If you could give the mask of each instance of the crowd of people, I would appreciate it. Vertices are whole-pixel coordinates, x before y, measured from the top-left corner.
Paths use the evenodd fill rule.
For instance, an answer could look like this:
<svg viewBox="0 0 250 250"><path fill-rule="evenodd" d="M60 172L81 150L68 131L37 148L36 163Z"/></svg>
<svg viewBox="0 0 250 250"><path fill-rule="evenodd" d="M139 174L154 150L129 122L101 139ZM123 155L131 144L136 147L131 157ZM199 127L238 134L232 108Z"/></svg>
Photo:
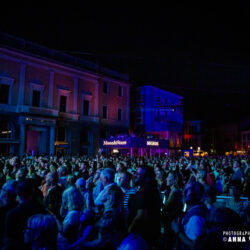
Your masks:
<svg viewBox="0 0 250 250"><path fill-rule="evenodd" d="M249 246L250 228L250 207L248 202L250 194L250 156L213 156L189 158L183 156L163 157L136 157L112 155L108 156L99 155L95 157L83 156L68 157L48 156L27 156L22 157L14 156L0 156L0 245L1 249L136 249L224 249L228 248L245 249ZM223 238L224 231L231 232L232 237L237 236L237 232L249 232L245 241L232 244ZM218 201L218 196L224 197Z"/></svg>

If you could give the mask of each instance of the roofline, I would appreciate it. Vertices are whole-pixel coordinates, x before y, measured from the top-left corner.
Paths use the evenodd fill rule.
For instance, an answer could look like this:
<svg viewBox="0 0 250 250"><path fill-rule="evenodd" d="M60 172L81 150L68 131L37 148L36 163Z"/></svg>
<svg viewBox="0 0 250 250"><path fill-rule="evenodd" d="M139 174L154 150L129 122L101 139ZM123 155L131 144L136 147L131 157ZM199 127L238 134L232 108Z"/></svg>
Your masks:
<svg viewBox="0 0 250 250"><path fill-rule="evenodd" d="M81 58L75 57L47 47L31 42L21 38L16 37L12 35L0 32L0 46L6 49L29 56L30 56L60 65L77 69L78 70L83 70L87 73L94 75L96 77L103 77L111 80L128 84L133 85L127 81L129 81L129 74L125 74L111 69ZM59 60L56 56L65 57L72 62L66 62L62 60ZM35 49L42 51L40 54L33 51ZM79 66L80 63L85 66ZM50 56L46 56L45 54L46 53ZM10 44L14 43L16 46Z"/></svg>
<svg viewBox="0 0 250 250"><path fill-rule="evenodd" d="M178 97L180 99L185 99L183 97L179 95L166 90L161 88L150 85L142 85L137 88L149 87L159 91L162 91L168 94Z"/></svg>

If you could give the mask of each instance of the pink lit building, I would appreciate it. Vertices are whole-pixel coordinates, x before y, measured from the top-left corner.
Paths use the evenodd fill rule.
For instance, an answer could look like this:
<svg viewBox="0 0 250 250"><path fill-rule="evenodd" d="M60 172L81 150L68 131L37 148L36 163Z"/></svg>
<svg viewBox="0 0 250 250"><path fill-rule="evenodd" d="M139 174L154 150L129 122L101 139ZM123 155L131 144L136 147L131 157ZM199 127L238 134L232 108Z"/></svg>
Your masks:
<svg viewBox="0 0 250 250"><path fill-rule="evenodd" d="M129 94L130 86L127 75L116 72L91 62L68 55L9 35L0 33L0 153L12 153L23 155L24 153L33 154L39 153L50 154L60 153L65 154L85 154L94 155L99 147L99 137L128 133L129 127Z"/></svg>

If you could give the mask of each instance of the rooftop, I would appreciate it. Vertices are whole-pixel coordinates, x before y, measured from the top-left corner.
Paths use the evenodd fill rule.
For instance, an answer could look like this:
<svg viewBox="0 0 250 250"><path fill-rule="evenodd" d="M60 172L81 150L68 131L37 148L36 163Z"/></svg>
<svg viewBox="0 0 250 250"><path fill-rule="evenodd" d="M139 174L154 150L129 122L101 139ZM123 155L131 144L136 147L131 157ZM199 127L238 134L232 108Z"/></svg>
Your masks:
<svg viewBox="0 0 250 250"><path fill-rule="evenodd" d="M104 67L99 64L80 58L72 56L62 52L43 46L37 44L15 36L0 32L0 46L2 47L9 48L26 52L33 54L37 57L44 58L51 60L78 67L82 69L88 70L92 72L100 74L124 81L129 81L129 75L115 71L111 69Z"/></svg>

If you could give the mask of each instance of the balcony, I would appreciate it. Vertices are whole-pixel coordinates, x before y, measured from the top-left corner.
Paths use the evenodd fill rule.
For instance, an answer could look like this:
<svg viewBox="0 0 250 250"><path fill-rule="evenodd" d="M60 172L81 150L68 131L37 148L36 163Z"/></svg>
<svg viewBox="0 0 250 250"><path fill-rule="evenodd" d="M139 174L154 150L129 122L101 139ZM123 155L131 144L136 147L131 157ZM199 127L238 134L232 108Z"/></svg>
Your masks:
<svg viewBox="0 0 250 250"><path fill-rule="evenodd" d="M93 122L98 123L100 120L99 116L93 116L95 115L89 116L80 115L80 120L83 121Z"/></svg>
<svg viewBox="0 0 250 250"><path fill-rule="evenodd" d="M7 104L0 104L0 112L12 113L16 113L17 111L16 110L16 106Z"/></svg>
<svg viewBox="0 0 250 250"><path fill-rule="evenodd" d="M58 117L67 119L72 120L79 120L79 114L75 113L68 113L62 112L58 112Z"/></svg>

